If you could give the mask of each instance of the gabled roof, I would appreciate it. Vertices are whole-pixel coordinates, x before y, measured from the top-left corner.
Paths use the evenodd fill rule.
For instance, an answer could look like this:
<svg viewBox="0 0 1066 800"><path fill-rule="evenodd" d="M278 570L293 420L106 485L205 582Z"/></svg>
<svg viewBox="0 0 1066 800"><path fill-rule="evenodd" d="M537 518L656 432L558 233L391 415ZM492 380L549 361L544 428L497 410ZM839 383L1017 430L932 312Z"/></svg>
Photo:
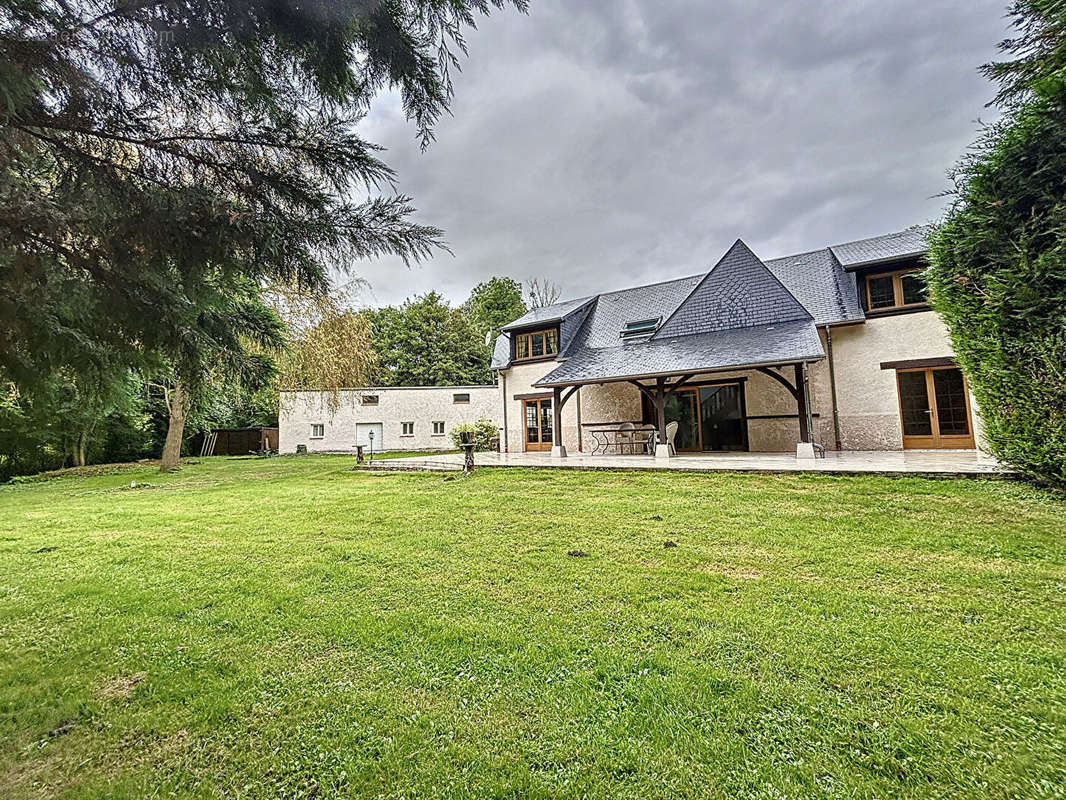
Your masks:
<svg viewBox="0 0 1066 800"><path fill-rule="evenodd" d="M829 248L845 269L850 270L870 265L924 254L928 248L928 239L934 229L932 225L920 225L898 232L836 245Z"/></svg>
<svg viewBox="0 0 1066 800"><path fill-rule="evenodd" d="M825 356L815 324L808 319L761 326L738 328L670 338L659 338L622 347L581 349L535 384L542 387L656 376L661 376L817 360Z"/></svg>
<svg viewBox="0 0 1066 800"><path fill-rule="evenodd" d="M742 240L738 239L717 264L707 274L663 324L653 338L658 339L675 336L683 336L797 320L813 320L812 316L785 287L777 277L761 262Z"/></svg>

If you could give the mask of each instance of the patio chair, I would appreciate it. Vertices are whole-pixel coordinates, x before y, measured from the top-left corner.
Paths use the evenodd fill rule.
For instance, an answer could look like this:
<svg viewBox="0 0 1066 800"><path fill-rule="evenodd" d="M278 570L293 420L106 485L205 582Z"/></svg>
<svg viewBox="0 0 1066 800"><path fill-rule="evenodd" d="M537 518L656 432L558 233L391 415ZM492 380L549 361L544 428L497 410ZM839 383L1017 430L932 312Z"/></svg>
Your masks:
<svg viewBox="0 0 1066 800"><path fill-rule="evenodd" d="M626 422L619 426L618 443L619 454L625 453L625 448L628 448L629 454L633 454L634 440L634 433L636 426L631 422Z"/></svg>
<svg viewBox="0 0 1066 800"><path fill-rule="evenodd" d="M637 428L635 433L636 443L640 445L644 454L654 453L654 442L656 429L655 426L649 423L645 423Z"/></svg>
<svg viewBox="0 0 1066 800"><path fill-rule="evenodd" d="M674 442L677 431L679 427L679 422L673 421L666 425L666 437L669 450L671 455L676 455L676 450Z"/></svg>

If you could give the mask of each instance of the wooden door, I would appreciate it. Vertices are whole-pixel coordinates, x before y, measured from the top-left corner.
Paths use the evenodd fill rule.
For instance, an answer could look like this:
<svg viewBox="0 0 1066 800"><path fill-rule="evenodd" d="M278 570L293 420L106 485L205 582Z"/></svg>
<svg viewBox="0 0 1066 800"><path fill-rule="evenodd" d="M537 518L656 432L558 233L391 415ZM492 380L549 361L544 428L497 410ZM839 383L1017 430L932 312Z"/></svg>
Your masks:
<svg viewBox="0 0 1066 800"><path fill-rule="evenodd" d="M968 391L964 377L959 369L954 367L902 370L897 371L897 383L904 449L971 449L975 448Z"/></svg>
<svg viewBox="0 0 1066 800"><path fill-rule="evenodd" d="M523 415L525 430L525 451L551 451L553 435L553 422L552 397L537 399L523 400Z"/></svg>

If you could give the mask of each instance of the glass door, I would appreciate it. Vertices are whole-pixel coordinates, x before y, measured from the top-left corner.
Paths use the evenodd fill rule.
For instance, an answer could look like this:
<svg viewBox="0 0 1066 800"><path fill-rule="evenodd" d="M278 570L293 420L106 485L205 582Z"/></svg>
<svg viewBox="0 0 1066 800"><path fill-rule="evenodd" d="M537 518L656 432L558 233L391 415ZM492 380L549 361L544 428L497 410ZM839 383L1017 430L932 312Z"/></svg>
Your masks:
<svg viewBox="0 0 1066 800"><path fill-rule="evenodd" d="M953 367L897 371L897 375L903 443L904 449L925 448L973 449L975 445L969 409L968 391L961 371Z"/></svg>
<svg viewBox="0 0 1066 800"><path fill-rule="evenodd" d="M698 394L696 390L678 390L680 391L668 393L665 406L665 416L667 423L678 421L678 428L673 439L676 451L697 451L701 450L699 424L699 411Z"/></svg>
<svg viewBox="0 0 1066 800"><path fill-rule="evenodd" d="M740 382L714 386L704 387L699 390L702 449L706 451L744 451L748 450L747 439L747 428L742 406L742 390Z"/></svg>
<svg viewBox="0 0 1066 800"><path fill-rule="evenodd" d="M553 423L552 398L526 400L523 401L523 414L525 426L525 451L547 451L551 449L553 434Z"/></svg>

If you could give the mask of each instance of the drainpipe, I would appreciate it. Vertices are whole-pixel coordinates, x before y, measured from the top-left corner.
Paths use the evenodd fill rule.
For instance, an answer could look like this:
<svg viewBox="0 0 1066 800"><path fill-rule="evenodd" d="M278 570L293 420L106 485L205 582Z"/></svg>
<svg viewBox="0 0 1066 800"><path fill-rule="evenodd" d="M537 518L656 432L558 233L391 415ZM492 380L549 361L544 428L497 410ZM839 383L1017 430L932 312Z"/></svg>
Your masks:
<svg viewBox="0 0 1066 800"><path fill-rule="evenodd" d="M837 390L835 376L835 367L832 343L832 336L830 326L825 327L826 346L828 359L831 394L832 415L834 432L835 450L842 451L842 441L837 396Z"/></svg>
<svg viewBox="0 0 1066 800"><path fill-rule="evenodd" d="M506 375L502 369L499 373L501 384L503 412L503 424L502 451L505 453L509 452L509 435L507 420L507 406Z"/></svg>

